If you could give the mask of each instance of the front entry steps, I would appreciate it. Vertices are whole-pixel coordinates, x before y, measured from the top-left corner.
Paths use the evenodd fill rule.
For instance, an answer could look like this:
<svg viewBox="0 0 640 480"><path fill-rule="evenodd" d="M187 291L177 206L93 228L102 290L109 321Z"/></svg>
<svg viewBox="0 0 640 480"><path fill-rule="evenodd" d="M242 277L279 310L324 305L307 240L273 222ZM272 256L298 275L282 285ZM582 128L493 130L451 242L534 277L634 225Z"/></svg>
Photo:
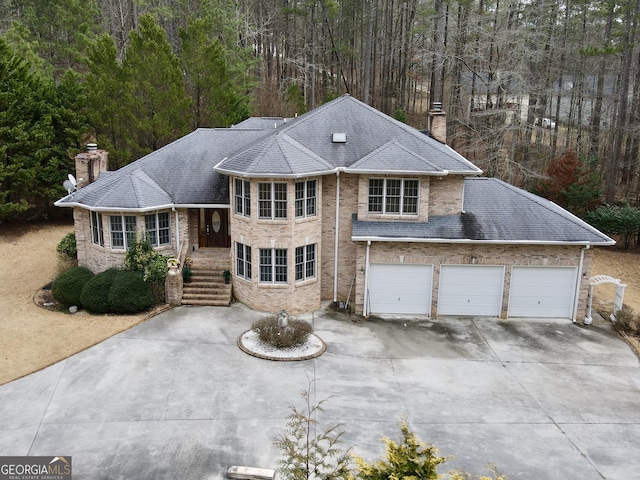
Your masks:
<svg viewBox="0 0 640 480"><path fill-rule="evenodd" d="M230 270L231 268L228 249L202 249L195 252L191 255L192 264L191 269L193 273L190 283L184 283L181 305L224 306L229 306L232 298L232 285L224 283L223 274L224 270Z"/></svg>

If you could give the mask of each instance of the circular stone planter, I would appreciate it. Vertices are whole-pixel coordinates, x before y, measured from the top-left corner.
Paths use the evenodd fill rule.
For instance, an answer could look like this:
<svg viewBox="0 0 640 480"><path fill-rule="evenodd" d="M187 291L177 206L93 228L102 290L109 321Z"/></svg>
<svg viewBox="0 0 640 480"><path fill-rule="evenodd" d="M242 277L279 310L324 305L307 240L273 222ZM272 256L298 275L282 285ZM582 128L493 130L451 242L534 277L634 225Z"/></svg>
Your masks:
<svg viewBox="0 0 640 480"><path fill-rule="evenodd" d="M318 337L313 333L309 335L305 344L294 348L280 349L265 343L259 340L258 335L254 330L248 330L241 335L238 339L238 345L241 350L250 355L267 360L278 361L298 361L312 359L318 357L326 351L326 345L323 340Z"/></svg>

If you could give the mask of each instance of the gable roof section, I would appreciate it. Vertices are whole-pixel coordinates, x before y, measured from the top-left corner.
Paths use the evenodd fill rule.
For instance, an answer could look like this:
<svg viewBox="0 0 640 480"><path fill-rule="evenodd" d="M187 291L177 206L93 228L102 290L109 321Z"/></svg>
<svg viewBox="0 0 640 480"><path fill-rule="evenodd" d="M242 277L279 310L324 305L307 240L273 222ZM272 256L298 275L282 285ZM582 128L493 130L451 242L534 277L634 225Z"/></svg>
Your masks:
<svg viewBox="0 0 640 480"><path fill-rule="evenodd" d="M270 131L274 137L288 137L312 152L327 164L327 168L317 174L326 174L341 170L356 173L367 172L360 161L385 145L402 145L393 152L397 157L391 156L391 150L385 158L382 154L364 163L375 164L376 171L383 168L384 161L389 162L395 172L413 173L418 157L422 167L429 165L428 170L420 169L420 173L429 174L436 171L441 174L451 173L473 175L481 174L481 170L449 147L411 127L388 116L348 95L344 95ZM216 167L219 172L231 175L255 176L244 156L247 149L222 160ZM274 155L263 158L271 165L286 163L290 165L291 173L283 176L295 177L305 175L308 167L305 160L278 158ZM346 133L346 143L332 143L333 133ZM267 146L253 145L257 150L263 151ZM264 171L269 168L256 169L256 165L250 165L256 171ZM273 140L265 139L265 144Z"/></svg>
<svg viewBox="0 0 640 480"><path fill-rule="evenodd" d="M213 170L213 166L222 158L237 150L238 146L268 135L271 131L240 129L198 129L193 132L167 145L116 171L101 173L98 180L55 202L55 206L77 206L97 210L145 211L172 206L220 205L229 203L229 193L227 177Z"/></svg>
<svg viewBox="0 0 640 480"><path fill-rule="evenodd" d="M351 166L350 171L356 171L360 173L368 172L366 173L381 172L388 173L396 171L404 173L433 174L446 175L446 171L436 166L424 158L406 148L395 140L391 140L366 156Z"/></svg>
<svg viewBox="0 0 640 480"><path fill-rule="evenodd" d="M352 229L352 240L399 241L457 243L544 244L613 245L615 241L552 202L496 179L490 178L466 178L465 183L464 206L465 212L459 215L441 216L431 216L427 222L395 221L384 222L374 221L361 221L354 218Z"/></svg>

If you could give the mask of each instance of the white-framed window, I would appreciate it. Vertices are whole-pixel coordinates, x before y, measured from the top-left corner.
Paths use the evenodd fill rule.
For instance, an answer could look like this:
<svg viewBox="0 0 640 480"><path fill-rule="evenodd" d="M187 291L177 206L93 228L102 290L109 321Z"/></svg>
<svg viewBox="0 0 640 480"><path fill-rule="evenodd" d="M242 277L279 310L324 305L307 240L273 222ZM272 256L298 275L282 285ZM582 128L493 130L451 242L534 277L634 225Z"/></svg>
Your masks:
<svg viewBox="0 0 640 480"><path fill-rule="evenodd" d="M171 242L171 237L170 216L169 212L163 212L159 213L149 214L145 215L145 230L151 244L156 247L163 245L169 245Z"/></svg>
<svg viewBox="0 0 640 480"><path fill-rule="evenodd" d="M102 214L97 212L91 211L91 222L92 242L95 244L104 247L104 232L103 225Z"/></svg>
<svg viewBox="0 0 640 480"><path fill-rule="evenodd" d="M136 237L136 216L120 215L110 215L111 239L111 249L127 249L134 244Z"/></svg>
<svg viewBox="0 0 640 480"><path fill-rule="evenodd" d="M419 185L419 180L411 179L371 178L369 184L368 209L369 213L374 213L398 215L417 215L418 211Z"/></svg>
<svg viewBox="0 0 640 480"><path fill-rule="evenodd" d="M287 249L260 249L259 253L260 257L260 283L287 283Z"/></svg>
<svg viewBox="0 0 640 480"><path fill-rule="evenodd" d="M316 277L316 244L313 244L295 248L295 281L302 281Z"/></svg>
<svg viewBox="0 0 640 480"><path fill-rule="evenodd" d="M251 248L251 247L240 243L236 243L236 275L247 280L251 280L252 278Z"/></svg>
<svg viewBox="0 0 640 480"><path fill-rule="evenodd" d="M296 217L301 217L316 216L317 207L317 180L308 180L295 183L295 212Z"/></svg>
<svg viewBox="0 0 640 480"><path fill-rule="evenodd" d="M235 213L241 215L245 216L250 217L251 213L250 206L250 181L239 179L235 179L234 185L235 185L234 191L235 201Z"/></svg>
<svg viewBox="0 0 640 480"><path fill-rule="evenodd" d="M259 218L266 219L287 219L287 183L258 183Z"/></svg>

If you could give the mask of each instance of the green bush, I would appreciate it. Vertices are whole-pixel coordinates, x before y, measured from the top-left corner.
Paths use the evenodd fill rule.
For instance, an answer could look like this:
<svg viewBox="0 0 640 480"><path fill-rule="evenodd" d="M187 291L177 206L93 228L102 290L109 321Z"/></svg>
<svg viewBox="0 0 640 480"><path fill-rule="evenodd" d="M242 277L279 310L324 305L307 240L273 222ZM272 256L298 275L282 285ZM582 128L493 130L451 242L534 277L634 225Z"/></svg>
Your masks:
<svg viewBox="0 0 640 480"><path fill-rule="evenodd" d="M51 291L54 299L64 306L74 306L83 307L80 298L82 290L85 285L94 275L90 270L84 267L73 267L62 274L53 282Z"/></svg>
<svg viewBox="0 0 640 480"><path fill-rule="evenodd" d="M132 246L128 249L125 259L125 268L132 271L141 272L143 276L143 280L147 283L155 304L164 303L164 291L165 281L168 270L167 262L169 257L163 256L154 250L149 239L145 238L144 240L136 240Z"/></svg>
<svg viewBox="0 0 640 480"><path fill-rule="evenodd" d="M148 286L145 282L141 273L128 270L123 270L118 272L108 293L108 302L112 313L123 314L132 314L141 312L150 308L155 303Z"/></svg>
<svg viewBox="0 0 640 480"><path fill-rule="evenodd" d="M278 348L289 348L305 344L312 331L312 325L306 321L289 319L287 327L282 328L278 326L278 318L274 315L269 317L259 320L252 325L252 329L256 331L261 341Z"/></svg>
<svg viewBox="0 0 640 480"><path fill-rule="evenodd" d="M58 244L56 250L59 255L73 259L77 259L77 252L76 237L74 231L64 236Z"/></svg>
<svg viewBox="0 0 640 480"><path fill-rule="evenodd" d="M607 235L612 236L619 236L623 242L624 248L628 248L631 242L636 239L640 228L640 209L625 204L621 206L615 206L605 205L600 207L594 211L590 212L585 216L585 220L590 224Z"/></svg>
<svg viewBox="0 0 640 480"><path fill-rule="evenodd" d="M149 287L144 281L142 273L128 270L110 269L96 275L84 285L80 298L83 307L93 313L134 314L146 310L151 307L154 303Z"/></svg>
<svg viewBox="0 0 640 480"><path fill-rule="evenodd" d="M126 269L143 273L144 281L149 282L164 281L167 273L167 263L168 257L164 257L154 250L149 239L147 238L141 240L136 240L132 246L127 251L124 264Z"/></svg>
<svg viewBox="0 0 640 480"><path fill-rule="evenodd" d="M86 283L83 288L80 297L80 301L85 309L93 313L111 313L108 297L108 293L117 277L120 272L118 269L110 269L97 274Z"/></svg>

